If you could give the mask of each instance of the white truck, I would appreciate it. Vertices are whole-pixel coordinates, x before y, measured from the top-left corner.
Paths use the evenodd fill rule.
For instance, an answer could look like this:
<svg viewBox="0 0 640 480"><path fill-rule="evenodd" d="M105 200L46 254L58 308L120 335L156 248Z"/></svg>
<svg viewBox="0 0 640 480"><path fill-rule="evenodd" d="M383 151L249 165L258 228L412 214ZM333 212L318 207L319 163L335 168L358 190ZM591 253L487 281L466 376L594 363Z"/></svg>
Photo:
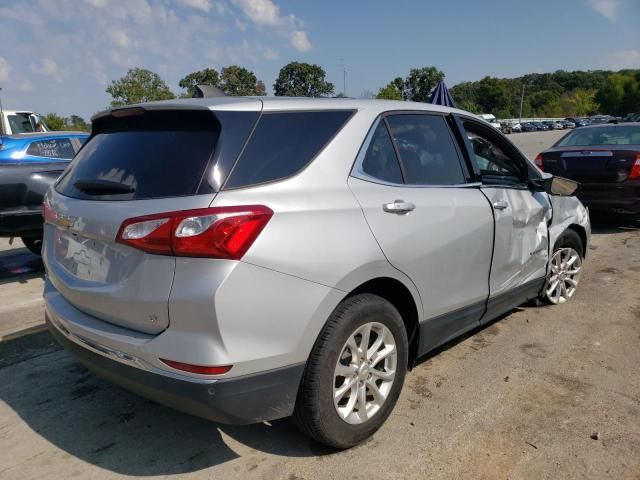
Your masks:
<svg viewBox="0 0 640 480"><path fill-rule="evenodd" d="M498 130L501 130L501 126L494 115L492 114L479 114L478 117L488 122L495 128Z"/></svg>
<svg viewBox="0 0 640 480"><path fill-rule="evenodd" d="M18 111L2 110L0 113L0 134L5 135L10 135L39 132L45 132L49 131L41 115L38 114L31 111Z"/></svg>

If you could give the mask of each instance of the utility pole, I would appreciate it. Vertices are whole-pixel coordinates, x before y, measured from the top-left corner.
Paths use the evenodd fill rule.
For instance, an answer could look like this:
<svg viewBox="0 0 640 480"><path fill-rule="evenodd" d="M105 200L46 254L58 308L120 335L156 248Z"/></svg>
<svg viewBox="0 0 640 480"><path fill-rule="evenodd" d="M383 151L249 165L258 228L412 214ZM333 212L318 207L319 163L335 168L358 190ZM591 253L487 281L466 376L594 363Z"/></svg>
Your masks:
<svg viewBox="0 0 640 480"><path fill-rule="evenodd" d="M341 63L340 65L343 71L343 90L342 92L345 97L346 95L346 74L347 76L346 66L342 57L341 59Z"/></svg>
<svg viewBox="0 0 640 480"><path fill-rule="evenodd" d="M521 97L520 108L519 123L523 122L522 121L523 105L525 86L524 82L522 85L522 92Z"/></svg>

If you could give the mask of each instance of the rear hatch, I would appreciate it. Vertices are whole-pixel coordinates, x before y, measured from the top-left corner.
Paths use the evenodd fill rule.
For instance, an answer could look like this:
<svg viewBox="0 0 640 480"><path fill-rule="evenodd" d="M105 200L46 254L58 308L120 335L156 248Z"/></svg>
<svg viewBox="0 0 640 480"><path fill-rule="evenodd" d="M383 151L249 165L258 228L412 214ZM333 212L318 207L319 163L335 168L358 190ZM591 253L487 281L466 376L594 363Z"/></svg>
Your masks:
<svg viewBox="0 0 640 480"><path fill-rule="evenodd" d="M92 136L45 200L45 246L43 254L49 279L59 292L76 308L99 319L128 328L152 334L160 333L169 326L168 303L175 270L175 256L149 254L115 240L124 221L130 218L160 213L209 207L259 115L259 110L214 112L208 109L188 110L153 110L146 107L117 110L94 120ZM259 109L261 102L254 101Z"/></svg>
<svg viewBox="0 0 640 480"><path fill-rule="evenodd" d="M541 154L543 170L552 174L574 179L582 183L612 183L626 181L636 160L637 150L624 145L608 145L610 146L576 147L562 147L549 150Z"/></svg>

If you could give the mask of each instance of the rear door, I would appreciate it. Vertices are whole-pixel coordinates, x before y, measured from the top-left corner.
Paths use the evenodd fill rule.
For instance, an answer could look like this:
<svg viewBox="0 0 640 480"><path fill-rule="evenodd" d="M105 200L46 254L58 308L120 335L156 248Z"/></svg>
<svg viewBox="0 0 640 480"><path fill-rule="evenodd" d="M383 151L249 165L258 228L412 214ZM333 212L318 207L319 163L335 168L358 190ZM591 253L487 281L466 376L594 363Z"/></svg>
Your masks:
<svg viewBox="0 0 640 480"><path fill-rule="evenodd" d="M359 154L349 185L362 207L367 221L389 262L413 280L420 294L424 307L420 351L425 351L478 324L488 296L488 283L493 237L493 221L491 209L486 199L476 186L466 183L466 171L444 116L411 112L385 115L376 122Z"/></svg>
<svg viewBox="0 0 640 480"><path fill-rule="evenodd" d="M468 118L458 117L458 125L465 135L465 142L476 172L482 183L482 191L492 205L495 222L495 236L490 281L490 297L485 318L494 318L535 295L542 287L547 267L549 252L548 224L551 218L551 207L547 193L532 191L527 184L533 169L518 150L501 135L482 123Z"/></svg>
<svg viewBox="0 0 640 480"><path fill-rule="evenodd" d="M208 110L166 111L132 109L97 119L94 123L92 137L74 159L71 166L45 198L45 245L43 256L50 282L69 302L81 311L111 323L147 333L159 333L169 325L168 304L175 268L175 257L149 254L115 241L122 223L129 218L151 214L208 207L216 194L216 182L223 181L220 172L229 169L244 142L233 141L223 134L225 113L230 114L236 119L233 135L247 137L259 112L222 112L215 114ZM224 149L227 159L219 158L218 154Z"/></svg>

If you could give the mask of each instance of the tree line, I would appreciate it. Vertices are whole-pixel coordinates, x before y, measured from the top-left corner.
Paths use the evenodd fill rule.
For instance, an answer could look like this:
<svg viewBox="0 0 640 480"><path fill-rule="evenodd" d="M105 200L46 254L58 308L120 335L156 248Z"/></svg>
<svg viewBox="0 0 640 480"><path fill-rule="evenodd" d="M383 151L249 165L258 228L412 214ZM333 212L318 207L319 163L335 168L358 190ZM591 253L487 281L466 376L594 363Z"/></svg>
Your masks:
<svg viewBox="0 0 640 480"><path fill-rule="evenodd" d="M615 72L602 70L586 71L558 71L551 73L535 73L513 78L499 78L488 76L478 81L459 83L451 88L450 92L458 108L475 113L492 113L500 118L535 117L567 117L584 116L600 113L622 116L628 113L640 111L640 69L627 69ZM182 91L175 94L157 73L141 68L130 69L122 78L112 81L105 91L112 96L111 107L152 101L192 97L196 86L202 84L216 86L230 96L266 96L266 85L251 71L236 64L219 69L209 68L189 73L177 83ZM326 80L326 71L318 65L294 61L281 68L273 86L275 96L322 97L334 95L334 85ZM445 79L445 73L433 66L411 69L405 77L396 77L379 89L377 93L363 92L360 98L372 98L426 102L437 83ZM44 119L52 130L90 130L90 125L77 115L64 118L50 112ZM340 92L335 96L344 96L344 92Z"/></svg>

